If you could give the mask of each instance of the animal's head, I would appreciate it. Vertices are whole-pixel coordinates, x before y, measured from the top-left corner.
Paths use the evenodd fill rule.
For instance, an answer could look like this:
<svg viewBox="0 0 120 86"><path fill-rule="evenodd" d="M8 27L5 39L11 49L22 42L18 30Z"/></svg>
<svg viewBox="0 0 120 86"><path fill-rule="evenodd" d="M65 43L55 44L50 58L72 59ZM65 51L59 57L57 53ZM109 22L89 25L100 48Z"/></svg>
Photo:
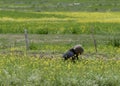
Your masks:
<svg viewBox="0 0 120 86"><path fill-rule="evenodd" d="M72 48L75 50L76 54L80 54L81 55L84 51L83 47L81 46L83 45L76 45Z"/></svg>

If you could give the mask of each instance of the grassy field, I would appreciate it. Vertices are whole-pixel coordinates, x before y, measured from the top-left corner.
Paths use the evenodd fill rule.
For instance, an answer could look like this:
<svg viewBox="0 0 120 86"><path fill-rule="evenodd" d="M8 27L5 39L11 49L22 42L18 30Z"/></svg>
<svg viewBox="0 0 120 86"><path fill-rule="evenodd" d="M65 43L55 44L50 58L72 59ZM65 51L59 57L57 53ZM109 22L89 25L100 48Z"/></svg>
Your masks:
<svg viewBox="0 0 120 86"><path fill-rule="evenodd" d="M89 34L92 28L93 29L94 29L95 34L110 34L115 33L113 34L118 34L120 33L119 29L120 27L119 22L120 24L120 13L118 12L108 12L104 13L94 12L95 13L89 12L53 12L26 12L8 11L0 11L0 33L24 33L24 29L28 29L28 32L34 34Z"/></svg>
<svg viewBox="0 0 120 86"><path fill-rule="evenodd" d="M50 59L40 58L42 59L33 57L19 56L8 55L2 56L0 54L0 69L1 67L0 74L0 82L1 86L19 86L23 85L28 86L41 86L39 85L46 86L69 86L74 86L72 85L79 86L119 86L120 82L120 69L119 71L120 65L120 60L104 60L99 58L97 59L91 60L93 59L82 59L76 62L75 64L69 61L65 62L63 60L59 59L55 59L48 58Z"/></svg>
<svg viewBox="0 0 120 86"><path fill-rule="evenodd" d="M72 0L66 1L68 0L61 0L61 2L58 0L50 0L52 1L45 0L33 0L35 1L27 0L22 0L18 1L14 0L8 1L10 0L3 0L5 1L0 0L0 60L0 86L119 86L120 82L120 22L120 12L109 12L112 11L118 11L120 7L118 1L110 0L111 1L105 0L96 0L92 1L86 0L74 0L74 3ZM81 44L84 48L85 52L78 59L74 64L71 60L65 61L61 58L63 53L76 44ZM27 29L28 33L29 45L29 50L26 50L24 33L24 29ZM95 52L92 34L94 35L97 45L97 52ZM84 12L86 11L98 11L96 12ZM72 12L75 11L85 11L83 12ZM57 3L58 7L51 7L56 6ZM67 10L69 12L63 12ZM37 12L39 11L45 11L43 12ZM103 12L97 12L101 10Z"/></svg>
<svg viewBox="0 0 120 86"><path fill-rule="evenodd" d="M58 11L56 12L60 11L58 12L65 11L69 11L73 12L78 11L86 11L93 12L97 11L99 12L114 11L120 11L120 0L60 0L62 1L56 0L33 0L35 1L31 0L10 0L12 1L6 0L0 0L0 9L3 10L13 10L28 11L44 12L48 11L46 12L50 11L49 12L53 11L51 12L55 11L53 12Z"/></svg>
<svg viewBox="0 0 120 86"><path fill-rule="evenodd" d="M95 35L95 37L97 41L97 46L98 52L96 53L95 51L93 42L91 36L89 35L81 34L83 35L73 34L64 34L60 35L52 34L42 34L44 35L36 34L29 34L30 48L26 54L25 45L24 34L1 34L0 37L1 44L0 51L0 81L0 85L5 86L19 86L23 85L30 86L38 85L47 86L74 86L72 85L81 86L119 86L120 82L120 70L119 72L120 64L120 53L119 55L120 50L119 46L115 46L114 43L114 38L112 42L110 39L113 36L105 35ZM69 60L65 62L64 62L62 58L61 58L63 53L68 49L75 45L76 44L82 44L85 50L84 54L80 56L79 55L79 60L74 63Z"/></svg>

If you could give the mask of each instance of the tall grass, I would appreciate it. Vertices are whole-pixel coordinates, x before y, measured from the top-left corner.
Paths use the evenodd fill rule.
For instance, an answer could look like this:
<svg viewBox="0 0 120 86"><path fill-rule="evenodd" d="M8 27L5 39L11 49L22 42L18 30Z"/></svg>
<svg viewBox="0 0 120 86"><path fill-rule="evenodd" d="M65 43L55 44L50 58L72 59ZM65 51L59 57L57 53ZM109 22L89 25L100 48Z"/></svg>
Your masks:
<svg viewBox="0 0 120 86"><path fill-rule="evenodd" d="M9 21L5 22L0 22L1 26L0 27L0 33L24 33L24 29L27 29L30 34L90 34L90 29L93 25L95 29L95 34L107 34L114 33L119 34L120 27L119 23L98 23L100 22L96 23L80 23L71 21L61 22L52 22L54 23L47 22L43 23L45 22L32 22L34 21L28 22L12 22Z"/></svg>
<svg viewBox="0 0 120 86"><path fill-rule="evenodd" d="M55 86L53 85L62 86L74 85L79 86L92 86L96 85L103 86L118 86L120 83L120 72L119 74L120 61L114 60L108 60L98 59L94 60L88 59L82 59L80 62L80 60L75 63L73 63L69 61L64 62L61 58L60 60L58 56L57 59L48 59L42 58L44 59L31 57L22 56L22 57L11 55L0 55L0 78L0 85L11 86L15 85L16 86L27 85L31 86L36 85L41 85L46 86L44 85Z"/></svg>

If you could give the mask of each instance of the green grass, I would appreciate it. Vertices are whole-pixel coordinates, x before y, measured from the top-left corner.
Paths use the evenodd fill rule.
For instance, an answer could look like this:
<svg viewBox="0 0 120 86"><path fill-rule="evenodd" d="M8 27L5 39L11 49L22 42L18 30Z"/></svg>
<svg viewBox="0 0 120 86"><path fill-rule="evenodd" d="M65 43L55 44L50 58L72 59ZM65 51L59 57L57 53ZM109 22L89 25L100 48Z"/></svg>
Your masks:
<svg viewBox="0 0 120 86"><path fill-rule="evenodd" d="M29 34L28 36L29 40L29 47L28 54L31 55L36 55L46 57L61 57L63 53L67 51L70 48L77 44L82 44L85 50L84 55L84 57L87 57L94 56L95 51L92 37L90 36L92 35L80 35L76 34L72 35L73 34L58 35L54 34L42 35ZM25 41L24 34L13 34L15 35L9 34L1 34L0 37L1 44L0 51L1 54L5 54L13 52L13 54L18 54L25 53ZM109 35L95 35L95 38L97 42L97 47L98 51L97 55L101 57L109 59L114 58L119 58L119 53L120 51L119 46L114 46L114 41L115 40L111 38L113 37ZM118 35L114 35L119 39L120 39ZM114 40L112 41L110 40ZM97 57L96 55L95 57Z"/></svg>
<svg viewBox="0 0 120 86"><path fill-rule="evenodd" d="M0 17L0 33L24 33L24 29L28 29L28 32L31 34L88 34L91 32L91 28L95 28L94 29L95 34L108 34L112 33L119 34L120 30L120 24L119 26L120 20L120 13L118 12L108 12L104 13L94 12L95 13L89 12L72 12L74 13L66 12L26 12L8 11L0 11L1 12Z"/></svg>
<svg viewBox="0 0 120 86"><path fill-rule="evenodd" d="M22 56L6 55L5 56L1 55L0 56L0 70L0 85L15 86L27 85L28 86L39 85L46 86L44 85L55 86L69 86L75 85L78 86L92 86L96 85L103 86L119 86L120 82L120 75L119 71L120 65L120 61L118 60L112 60L94 59L96 60L88 59L82 59L76 62L77 63L73 63L70 61L65 62L62 60L57 58L57 59L48 59L42 58L44 59L39 58Z"/></svg>
<svg viewBox="0 0 120 86"><path fill-rule="evenodd" d="M119 0L115 1L113 0L107 1L109 0L96 0L92 1L86 0L60 0L62 1L56 0L50 0L52 1L44 0L33 0L35 1L29 0L19 0L21 1L14 0L8 1L10 0L1 0L0 3L0 63L0 85L3 86L35 86L39 85L44 86L119 86L120 82L120 49L120 12L112 12L115 11L119 11L120 7L119 4ZM64 62L62 58L62 54L72 47L77 44L82 44L85 51L83 55L79 56L79 60L74 63L69 60ZM24 33L24 29L28 29L29 46L29 50L26 51ZM91 30L94 30L94 36L97 42L97 48L98 52L96 53L94 48L93 39L91 36ZM79 12L83 10L85 12Z"/></svg>
<svg viewBox="0 0 120 86"><path fill-rule="evenodd" d="M28 0L30 1L26 0L10 0L12 1L6 0L1 0L0 3L0 9L3 10L12 10L27 11L46 12L46 11L49 12L47 11L52 12L50 11L54 12L59 11L59 12L63 11L61 12L69 11L73 12L76 11L74 12L79 11L86 11L93 12L97 11L99 12L114 11L120 11L120 3L119 5L120 0L115 0L117 1L113 0L90 0L92 1L88 0L64 0L58 1L60 0L50 0L52 1L47 0L43 1L45 0Z"/></svg>

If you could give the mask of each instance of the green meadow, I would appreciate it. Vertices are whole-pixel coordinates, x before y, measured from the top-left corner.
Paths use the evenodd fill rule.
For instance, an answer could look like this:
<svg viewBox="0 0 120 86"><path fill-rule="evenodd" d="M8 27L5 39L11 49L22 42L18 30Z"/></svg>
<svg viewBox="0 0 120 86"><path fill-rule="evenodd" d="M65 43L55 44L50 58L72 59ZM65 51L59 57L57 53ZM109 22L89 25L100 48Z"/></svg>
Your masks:
<svg viewBox="0 0 120 86"><path fill-rule="evenodd" d="M30 34L89 34L91 31L91 29L94 29L95 34L110 34L112 33L119 34L119 30L120 24L119 26L120 18L120 13L118 12L107 12L103 13L95 12L25 12L7 11L0 11L1 14L0 15L0 33L24 33L24 29L27 29Z"/></svg>
<svg viewBox="0 0 120 86"><path fill-rule="evenodd" d="M50 0L52 1L44 0L19 0L21 1L15 0L0 0L0 86L119 86L120 84L120 24L120 14L119 10L120 8L119 4L119 0L115 1L113 0L107 1L109 0L96 0L92 1L86 0L60 0L62 1L56 0ZM76 44L81 44L84 49L84 53L79 56L79 60L76 60L74 64L70 59L66 61L63 60L62 56L65 52ZM25 30L27 30L28 42L28 49L26 49L25 36ZM96 49L95 46L95 42L96 40Z"/></svg>
<svg viewBox="0 0 120 86"><path fill-rule="evenodd" d="M14 10L19 11L17 10L22 11L27 11L42 12L64 12L62 11L67 12L65 11L70 12L86 11L89 12L105 12L110 11L115 12L120 11L120 0L60 0L62 1L58 0L33 0L35 1L31 0L19 0L21 1L17 0L1 0L0 3L0 9L5 10Z"/></svg>
<svg viewBox="0 0 120 86"><path fill-rule="evenodd" d="M1 76L0 82L1 86L19 86L23 85L30 86L38 85L47 86L74 86L72 85L81 86L119 86L120 82L119 72L120 64L119 58L120 56L120 31L119 27L120 19L119 12L106 12L102 13L96 12L43 12L29 12L7 11L0 11L0 50L0 78ZM79 56L79 60L74 63L71 62L71 60L65 61L61 58L63 53L76 44L82 44L85 50L83 55ZM24 32L26 28L28 32L29 45L29 49L26 51ZM96 40L97 44L97 52L95 52L94 44L92 35L94 35L94 39Z"/></svg>
<svg viewBox="0 0 120 86"><path fill-rule="evenodd" d="M3 56L2 54L0 61L1 62L0 65L1 70L0 71L0 78L1 76L0 82L1 86L19 86L23 85L28 86L57 86L75 86L73 85L80 86L119 86L120 82L120 75L119 71L120 65L120 61L118 60L111 60L95 59L82 59L76 62L75 64L70 61L68 61L64 62L63 60L56 58L39 58L24 56L5 55ZM92 56L91 58L93 58Z"/></svg>

